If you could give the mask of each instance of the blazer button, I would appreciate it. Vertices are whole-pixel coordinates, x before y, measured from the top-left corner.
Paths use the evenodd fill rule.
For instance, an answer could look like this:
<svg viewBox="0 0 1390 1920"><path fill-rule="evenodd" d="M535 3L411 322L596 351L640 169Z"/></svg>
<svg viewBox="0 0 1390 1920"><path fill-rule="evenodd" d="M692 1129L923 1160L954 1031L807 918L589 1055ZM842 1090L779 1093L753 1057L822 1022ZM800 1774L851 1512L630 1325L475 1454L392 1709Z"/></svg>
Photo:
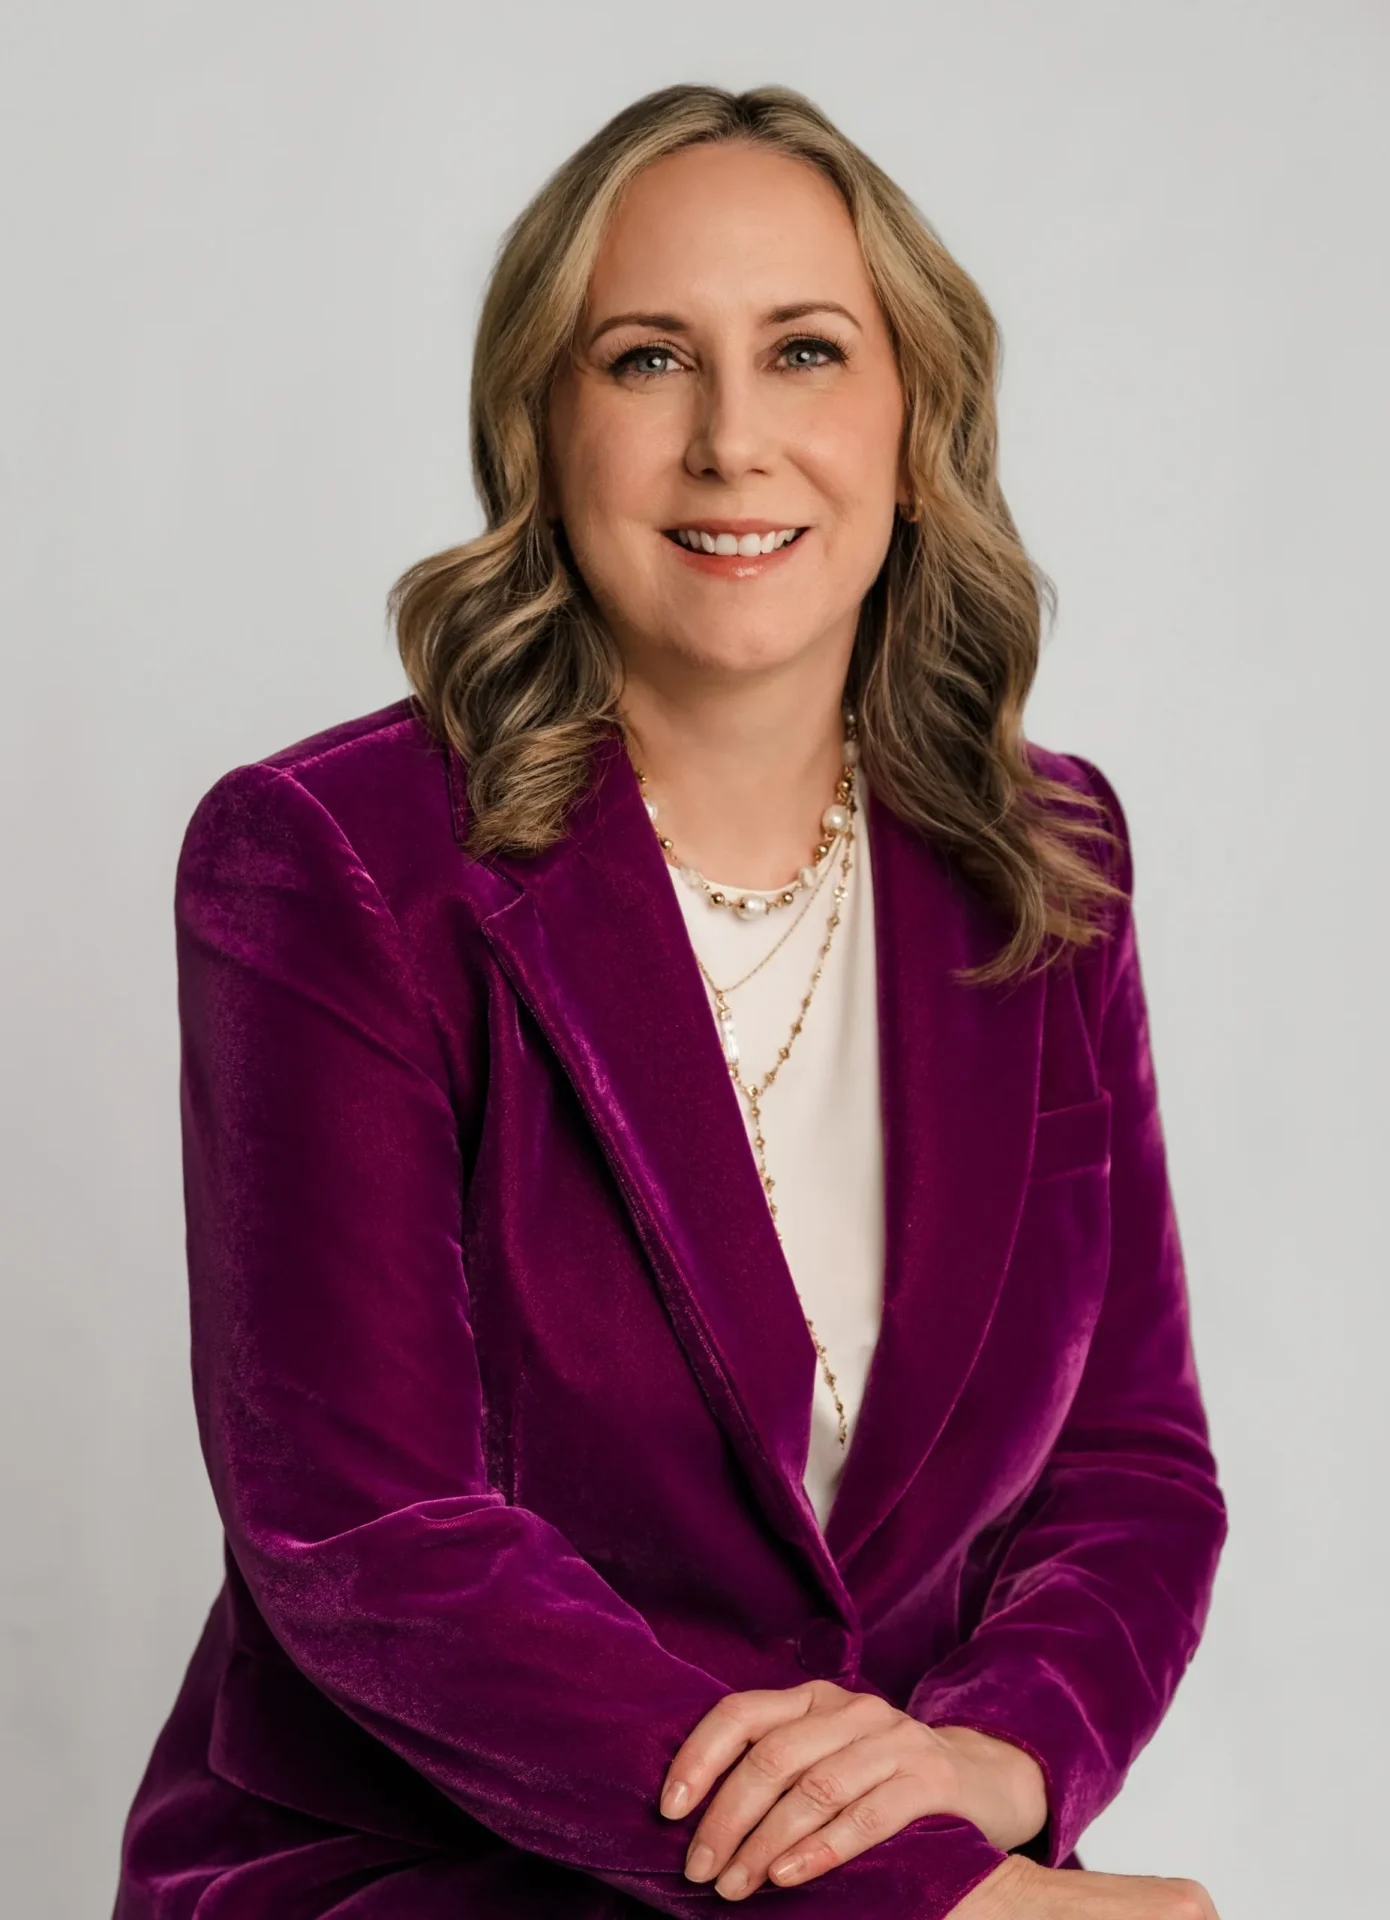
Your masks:
<svg viewBox="0 0 1390 1920"><path fill-rule="evenodd" d="M852 1636L838 1622L822 1617L815 1617L804 1627L797 1640L797 1653L800 1664L815 1677L833 1678L843 1672L848 1660Z"/></svg>

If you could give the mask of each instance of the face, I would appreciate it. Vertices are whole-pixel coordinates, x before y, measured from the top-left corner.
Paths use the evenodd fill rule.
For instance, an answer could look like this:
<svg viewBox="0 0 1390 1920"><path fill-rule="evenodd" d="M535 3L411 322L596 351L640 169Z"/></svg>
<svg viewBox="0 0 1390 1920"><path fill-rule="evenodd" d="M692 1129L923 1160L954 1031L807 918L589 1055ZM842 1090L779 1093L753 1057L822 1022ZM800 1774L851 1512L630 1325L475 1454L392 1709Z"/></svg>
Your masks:
<svg viewBox="0 0 1390 1920"><path fill-rule="evenodd" d="M906 499L901 464L903 396L892 345L847 209L832 183L811 165L755 145L727 143L688 148L652 164L633 182L603 239L576 345L553 390L547 432L546 510L561 520L578 567L631 667L658 676L675 654L706 669L739 674L780 669L828 648L849 657L861 602L885 560L895 503Z"/></svg>

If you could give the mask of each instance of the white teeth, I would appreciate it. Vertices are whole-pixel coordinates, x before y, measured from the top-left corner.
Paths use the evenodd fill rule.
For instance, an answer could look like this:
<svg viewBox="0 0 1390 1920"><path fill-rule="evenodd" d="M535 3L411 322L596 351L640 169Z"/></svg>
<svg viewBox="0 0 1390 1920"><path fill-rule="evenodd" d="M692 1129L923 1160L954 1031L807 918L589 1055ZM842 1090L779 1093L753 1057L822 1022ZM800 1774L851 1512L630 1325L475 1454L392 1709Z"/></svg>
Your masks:
<svg viewBox="0 0 1390 1920"><path fill-rule="evenodd" d="M749 534L737 536L729 532L714 534L701 530L688 528L677 530L677 539L691 550L727 556L751 557L772 552L796 538L798 529L791 528L763 535Z"/></svg>

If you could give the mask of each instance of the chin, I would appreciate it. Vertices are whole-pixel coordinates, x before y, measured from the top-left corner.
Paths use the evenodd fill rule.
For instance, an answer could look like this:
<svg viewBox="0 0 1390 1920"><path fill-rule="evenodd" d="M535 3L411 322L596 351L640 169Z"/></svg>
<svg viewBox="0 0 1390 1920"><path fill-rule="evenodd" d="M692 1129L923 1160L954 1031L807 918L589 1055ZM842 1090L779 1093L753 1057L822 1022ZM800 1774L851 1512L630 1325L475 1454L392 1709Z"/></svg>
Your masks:
<svg viewBox="0 0 1390 1920"><path fill-rule="evenodd" d="M679 631L671 633L664 644L700 666L731 671L766 671L792 662L809 650L816 636L812 630L801 631L785 620L755 623L683 622Z"/></svg>

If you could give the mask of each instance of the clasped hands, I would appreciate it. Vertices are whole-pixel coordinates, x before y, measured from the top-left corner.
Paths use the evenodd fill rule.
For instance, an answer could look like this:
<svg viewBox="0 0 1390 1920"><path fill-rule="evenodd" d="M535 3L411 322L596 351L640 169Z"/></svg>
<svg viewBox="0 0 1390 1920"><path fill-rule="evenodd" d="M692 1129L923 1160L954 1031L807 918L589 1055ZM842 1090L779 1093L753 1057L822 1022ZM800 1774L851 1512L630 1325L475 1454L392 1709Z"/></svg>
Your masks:
<svg viewBox="0 0 1390 1920"><path fill-rule="evenodd" d="M875 1694L853 1692L819 1678L788 1689L757 1689L728 1693L704 1716L675 1754L662 1787L661 1812L674 1820L698 1805L715 1780L729 1769L692 1835L684 1870L692 1881L714 1881L717 1892L729 1899L745 1898L765 1882L796 1886L819 1876L927 1814L947 1811L975 1823L991 1843L1007 1852L1037 1834L1047 1817L1044 1777L1032 1755L1006 1741L963 1727L928 1727Z"/></svg>

